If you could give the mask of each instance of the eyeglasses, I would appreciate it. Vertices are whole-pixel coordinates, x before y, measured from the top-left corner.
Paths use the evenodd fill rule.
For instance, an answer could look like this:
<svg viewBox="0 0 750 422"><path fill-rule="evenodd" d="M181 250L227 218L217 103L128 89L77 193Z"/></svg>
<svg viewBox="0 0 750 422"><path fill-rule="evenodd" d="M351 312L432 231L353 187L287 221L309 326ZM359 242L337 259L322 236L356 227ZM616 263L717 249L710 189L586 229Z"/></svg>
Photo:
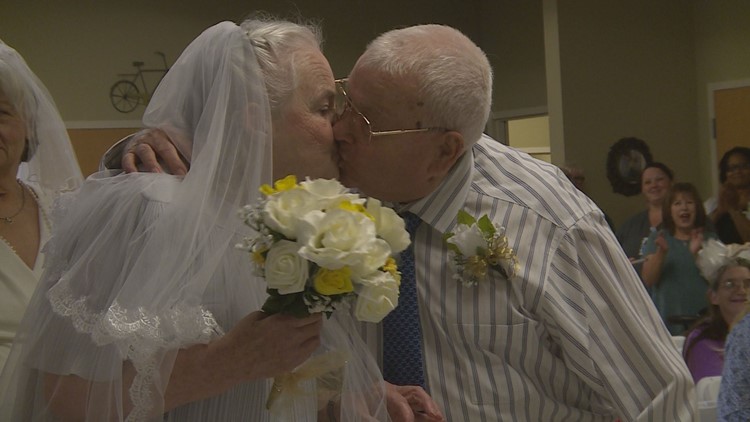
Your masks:
<svg viewBox="0 0 750 422"><path fill-rule="evenodd" d="M732 172L750 169L750 163L742 163L744 164L740 164L732 165L727 167L727 173Z"/></svg>
<svg viewBox="0 0 750 422"><path fill-rule="evenodd" d="M736 290L740 288L740 287L746 290L750 290L750 279L744 279L742 280L727 280L719 283L719 286L727 290Z"/></svg>
<svg viewBox="0 0 750 422"><path fill-rule="evenodd" d="M359 131L359 134L367 138L368 142L374 137L396 135L408 133L416 133L432 131L449 131L445 128L435 127L378 131L373 131L371 122L353 104L346 91L347 78L335 80L336 90L336 94L334 103L335 121L342 120L348 112L352 113L354 128Z"/></svg>

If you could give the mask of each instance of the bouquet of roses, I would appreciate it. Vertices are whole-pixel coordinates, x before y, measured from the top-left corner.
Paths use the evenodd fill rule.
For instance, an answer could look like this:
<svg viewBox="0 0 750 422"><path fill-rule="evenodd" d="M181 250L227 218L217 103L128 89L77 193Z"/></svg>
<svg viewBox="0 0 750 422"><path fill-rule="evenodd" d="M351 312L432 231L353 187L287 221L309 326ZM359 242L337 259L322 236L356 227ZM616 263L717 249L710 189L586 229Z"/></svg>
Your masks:
<svg viewBox="0 0 750 422"><path fill-rule="evenodd" d="M411 243L403 221L391 208L382 207L380 201L371 198L365 199L351 192L335 180L320 179L298 182L293 175L275 182L273 187L265 185L260 188L265 197L258 204L242 207L241 216L247 225L254 229L255 234L245 238L239 248L249 251L258 274L266 280L269 296L262 309L269 313L286 313L298 316L305 316L315 312L331 313L340 302L356 300L354 316L361 321L379 322L397 305L400 277L393 255L405 249Z"/></svg>
<svg viewBox="0 0 750 422"><path fill-rule="evenodd" d="M253 229L254 234L244 238L238 248L249 251L257 273L265 279L269 296L262 309L268 313L285 313L301 317L317 312L325 312L329 317L339 303L354 301L354 316L361 321L379 322L398 304L400 274L392 255L405 249L411 243L403 221L391 208L383 207L378 200L362 198L348 190L336 180L308 179L298 184L294 175L274 182L274 186L264 185L259 189L265 197L257 204L243 207L239 214L246 224ZM285 390L294 393L300 380L320 377L341 367L347 361L336 353L331 352L311 359L293 372L276 378L267 402L267 408L271 409L275 401Z"/></svg>

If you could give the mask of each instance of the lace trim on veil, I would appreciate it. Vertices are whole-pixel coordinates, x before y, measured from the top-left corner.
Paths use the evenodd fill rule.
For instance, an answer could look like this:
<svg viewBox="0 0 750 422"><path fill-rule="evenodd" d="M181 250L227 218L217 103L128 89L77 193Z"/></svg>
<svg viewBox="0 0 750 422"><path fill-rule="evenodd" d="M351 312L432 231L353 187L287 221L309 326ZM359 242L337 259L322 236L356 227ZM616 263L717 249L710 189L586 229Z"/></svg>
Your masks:
<svg viewBox="0 0 750 422"><path fill-rule="evenodd" d="M91 307L86 296L75 296L68 280L63 276L47 293L47 297L55 313L63 317L69 318L77 331L83 334L89 334L97 346L114 345L122 355L123 360L130 360L137 373L129 389L133 408L125 420L132 421L147 419L151 414L154 404L154 380L159 378L159 358L160 352L177 349L190 344L208 343L212 338L223 334L212 313L201 306L179 303L159 315L150 312L143 308L131 309L122 306L115 300L107 310L97 312Z"/></svg>

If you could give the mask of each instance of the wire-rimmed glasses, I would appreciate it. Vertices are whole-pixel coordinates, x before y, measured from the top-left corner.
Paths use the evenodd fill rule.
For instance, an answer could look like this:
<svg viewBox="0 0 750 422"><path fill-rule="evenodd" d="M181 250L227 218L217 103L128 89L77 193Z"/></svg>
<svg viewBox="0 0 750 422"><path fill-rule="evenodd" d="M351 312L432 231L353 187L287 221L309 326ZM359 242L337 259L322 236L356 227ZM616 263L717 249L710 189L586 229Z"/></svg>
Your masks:
<svg viewBox="0 0 750 422"><path fill-rule="evenodd" d="M334 110L336 117L336 121L343 119L348 112L352 112L352 121L353 127L360 131L360 135L364 135L369 142L373 137L396 135L407 133L415 133L433 131L446 131L449 129L438 127L417 128L380 131L373 131L371 121L360 112L352 102L346 91L347 78L335 80L336 90L336 94L334 104Z"/></svg>

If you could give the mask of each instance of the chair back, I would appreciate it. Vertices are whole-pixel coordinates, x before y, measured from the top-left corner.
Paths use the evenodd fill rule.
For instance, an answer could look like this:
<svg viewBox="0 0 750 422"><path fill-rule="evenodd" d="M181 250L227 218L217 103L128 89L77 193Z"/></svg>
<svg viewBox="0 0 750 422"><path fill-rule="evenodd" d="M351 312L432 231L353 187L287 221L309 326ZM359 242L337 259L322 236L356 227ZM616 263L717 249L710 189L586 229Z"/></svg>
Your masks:
<svg viewBox="0 0 750 422"><path fill-rule="evenodd" d="M701 378L696 385L697 407L701 422L713 422L717 421L717 402L721 380L721 376L714 376Z"/></svg>

